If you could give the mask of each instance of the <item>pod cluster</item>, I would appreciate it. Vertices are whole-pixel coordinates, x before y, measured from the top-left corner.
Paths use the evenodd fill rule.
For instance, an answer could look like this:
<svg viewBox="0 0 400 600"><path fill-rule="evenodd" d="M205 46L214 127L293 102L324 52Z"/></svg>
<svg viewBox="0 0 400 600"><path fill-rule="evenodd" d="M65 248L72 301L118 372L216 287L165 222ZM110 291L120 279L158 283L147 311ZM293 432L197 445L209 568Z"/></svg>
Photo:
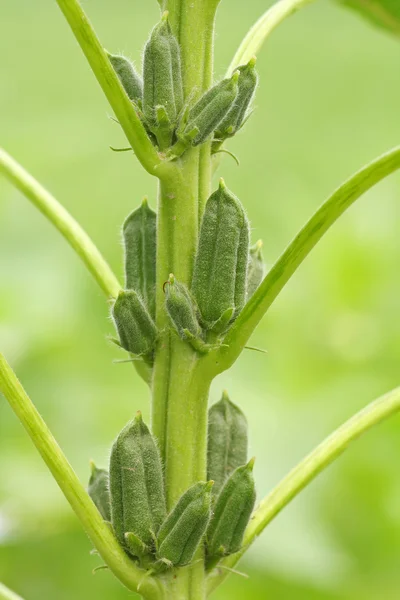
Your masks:
<svg viewBox="0 0 400 600"><path fill-rule="evenodd" d="M182 339L188 341L198 352L207 352L222 339L264 276L264 265L261 253L261 242L257 242L254 248L249 248L250 226L244 209L238 198L228 190L222 178L218 189L211 195L206 204L201 226L191 285L189 289L171 274L164 287L166 296L165 306L174 330Z"/></svg>
<svg viewBox="0 0 400 600"><path fill-rule="evenodd" d="M155 440L138 412L135 419L127 424L116 438L111 451L109 470L99 469L92 465L92 472L89 483L88 491L104 520L110 522L116 538L126 553L142 567L156 571L189 564L203 539L211 518L212 497L211 493L213 482L198 482L186 491L169 514L167 515L162 463Z"/></svg>
<svg viewBox="0 0 400 600"><path fill-rule="evenodd" d="M167 514L162 463L154 437L138 412L135 418L124 427L115 440L111 450L109 470L99 469L92 463L88 491L104 520L110 523L115 536L126 553L144 569L160 572L168 568L184 566L191 563L199 547L203 547L206 567L210 571L223 557L241 550L245 531L255 503L255 488L252 472L255 458L248 461L247 452L248 444L247 421L239 407L234 404L224 391L221 400L209 409L208 420L207 482L197 482L184 492L170 513Z"/></svg>
<svg viewBox="0 0 400 600"><path fill-rule="evenodd" d="M258 78L255 68L255 57L246 64L239 66L232 76L217 83L195 102L196 90L191 90L185 99L184 94L180 48L168 21L168 12L166 11L152 31L144 49L143 58L142 77L130 61L125 56L108 54L109 59L121 83L143 122L151 141L171 158L179 157L188 147L201 144L208 140L212 140L212 153L218 152L223 142L234 135L243 125L250 113L250 108L258 82Z"/></svg>

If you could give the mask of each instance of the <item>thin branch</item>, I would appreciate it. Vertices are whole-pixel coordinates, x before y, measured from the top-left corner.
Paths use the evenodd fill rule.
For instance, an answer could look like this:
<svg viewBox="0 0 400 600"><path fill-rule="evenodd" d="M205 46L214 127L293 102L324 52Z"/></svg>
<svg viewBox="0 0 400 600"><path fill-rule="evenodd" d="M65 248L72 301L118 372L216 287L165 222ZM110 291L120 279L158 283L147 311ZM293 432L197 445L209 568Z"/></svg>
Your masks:
<svg viewBox="0 0 400 600"><path fill-rule="evenodd" d="M242 551L223 560L222 565L232 568L264 529L281 511L294 498L321 472L326 468L346 450L350 443L379 423L400 411L400 386L370 404L351 418L335 431L318 446L293 469L258 506L246 530ZM225 578L227 574L223 572L218 572L218 568L210 575L208 583L208 592L211 593Z"/></svg>
<svg viewBox="0 0 400 600"><path fill-rule="evenodd" d="M161 176L165 170L169 170L169 165L161 160L135 110L132 103L123 88L86 14L77 0L56 0L67 21L114 112L135 154L145 169L151 174Z"/></svg>
<svg viewBox="0 0 400 600"><path fill-rule="evenodd" d="M58 230L81 258L107 296L117 297L121 287L116 277L99 251L87 234L60 203L18 163L5 151L0 148L0 172L38 208Z"/></svg>
<svg viewBox="0 0 400 600"><path fill-rule="evenodd" d="M342 214L364 193L380 181L395 171L400 168L400 147L396 147L367 165L355 174L337 189L329 199L320 207L290 244L267 274L263 281L244 308L224 339L224 343L218 351L210 353L204 360L209 361L217 374L230 367L237 358L248 341L255 328L285 285L317 243Z"/></svg>
<svg viewBox="0 0 400 600"><path fill-rule="evenodd" d="M158 600L162 598L160 584L152 578L143 579L144 571L138 568L128 557L122 549L80 482L68 461L42 418L27 395L5 358L0 353L0 390L21 422L81 523L92 542L105 562L121 582L131 590L136 591L138 586L141 582L141 593L149 600Z"/></svg>
<svg viewBox="0 0 400 600"><path fill-rule="evenodd" d="M247 63L253 56L257 54L268 37L280 23L303 7L315 1L316 0L279 0L268 9L253 26L249 31L241 43L227 71L227 76L230 76L239 65Z"/></svg>
<svg viewBox="0 0 400 600"><path fill-rule="evenodd" d="M12 591L0 582L0 600L23 600L21 596L17 595L16 593Z"/></svg>

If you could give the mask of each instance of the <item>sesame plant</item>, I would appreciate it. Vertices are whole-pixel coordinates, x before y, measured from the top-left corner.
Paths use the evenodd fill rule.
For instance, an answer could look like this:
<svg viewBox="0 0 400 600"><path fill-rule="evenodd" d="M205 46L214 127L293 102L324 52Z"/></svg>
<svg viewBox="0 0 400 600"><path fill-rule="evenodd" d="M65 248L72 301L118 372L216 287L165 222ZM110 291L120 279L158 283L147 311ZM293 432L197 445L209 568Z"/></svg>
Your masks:
<svg viewBox="0 0 400 600"><path fill-rule="evenodd" d="M245 37L221 81L213 81L213 42L215 17L219 0L159 0L160 16L145 45L141 73L126 57L105 51L78 0L56 0L108 100L136 160L154 177L158 187L157 211L145 200L127 217L123 225L125 281L120 283L90 238L60 204L4 150L0 150L0 172L50 220L79 255L111 303L111 313L116 332L115 343L148 386L151 399L151 423L145 424L139 411L117 434L111 449L109 465L92 465L88 486L81 483L4 357L0 354L0 389L27 431L89 537L102 562L128 589L148 600L205 600L235 568L236 563L277 514L319 473L344 451L349 443L376 424L400 410L400 387L377 399L335 431L290 472L257 506L253 472L254 458L249 456L246 417L224 391L220 401L208 407L209 387L216 376L232 366L249 343L251 335L283 287L327 230L363 193L400 167L400 147L394 148L358 171L337 189L314 214L267 273L264 265L261 241L251 241L249 221L244 206L221 177L215 186L212 180L230 141L251 116L258 80L255 56L271 32L288 16L313 0L280 0L265 13ZM396 2L388 0L349 0L345 3L358 9L394 33L400 34L400 11ZM18 597L0 584L0 598L10 599Z"/></svg>

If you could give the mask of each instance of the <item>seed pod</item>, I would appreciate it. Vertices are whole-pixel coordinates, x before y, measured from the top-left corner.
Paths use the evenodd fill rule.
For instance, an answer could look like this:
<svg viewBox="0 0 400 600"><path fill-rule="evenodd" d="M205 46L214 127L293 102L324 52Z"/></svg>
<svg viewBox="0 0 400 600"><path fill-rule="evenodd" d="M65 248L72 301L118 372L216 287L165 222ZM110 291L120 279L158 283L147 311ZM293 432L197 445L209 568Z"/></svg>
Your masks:
<svg viewBox="0 0 400 600"><path fill-rule="evenodd" d="M142 78L139 76L130 60L123 56L119 55L113 55L107 52L107 55L127 94L130 99L137 104L142 99L143 91L143 85Z"/></svg>
<svg viewBox="0 0 400 600"><path fill-rule="evenodd" d="M213 494L218 495L226 480L236 468L247 463L248 433L247 421L245 416L238 406L231 402L226 391L224 391L221 400L213 405L209 410L208 415L208 437L207 460L207 478L214 480Z"/></svg>
<svg viewBox="0 0 400 600"><path fill-rule="evenodd" d="M167 130L169 131L169 144L172 138L172 133L183 105L183 88L179 45L171 30L168 20L168 13L164 12L161 22L155 26L145 47L143 67L144 84L143 89L143 112L148 125L153 132L157 135L160 125L162 130L163 145L168 145L168 140L165 139ZM160 107L163 111L160 116ZM161 117L162 123L158 122Z"/></svg>
<svg viewBox="0 0 400 600"><path fill-rule="evenodd" d="M154 322L136 291L132 290L120 292L112 310L112 314L117 331L119 335L121 347L131 353L139 356L144 355L149 355L154 348L157 336L157 330Z"/></svg>
<svg viewBox="0 0 400 600"><path fill-rule="evenodd" d="M111 511L109 485L109 475L107 470L97 468L92 460L90 464L91 470L91 474L88 486L88 492L91 498L105 521L111 522Z"/></svg>
<svg viewBox="0 0 400 600"><path fill-rule="evenodd" d="M226 115L234 103L238 92L238 85L239 73L237 70L231 78L223 80L214 86L207 92L200 99L189 112L187 118L187 122L182 133L178 133L178 137L185 141L185 137L194 147L206 141Z"/></svg>
<svg viewBox="0 0 400 600"><path fill-rule="evenodd" d="M219 188L210 197L207 202L201 225L198 249L195 261L192 285L192 291L200 311L203 325L208 328L218 327L218 321L224 318L229 310L237 314L244 305L246 289L249 236L249 225L243 208L239 200L226 188L225 184L221 178Z"/></svg>
<svg viewBox="0 0 400 600"><path fill-rule="evenodd" d="M238 82L238 92L236 100L234 104L220 123L215 133L216 142L222 141L229 137L233 136L240 128L243 124L247 116L249 107L255 92L258 82L258 76L255 68L256 58L254 57L245 65L239 66L237 70L241 73Z"/></svg>
<svg viewBox="0 0 400 600"><path fill-rule="evenodd" d="M213 482L197 483L185 492L159 530L157 557L164 562L176 566L183 566L191 562L205 532L210 519L211 509L211 490Z"/></svg>
<svg viewBox="0 0 400 600"><path fill-rule="evenodd" d="M243 540L244 533L255 503L255 487L252 473L254 462L254 458L247 464L236 469L227 480L218 497L214 508L214 512L206 533L207 545L207 557L208 568L212 567L221 556L232 554L240 550Z"/></svg>
<svg viewBox="0 0 400 600"><path fill-rule="evenodd" d="M259 239L254 246L250 248L249 257L248 273L247 282L247 300L252 296L262 281L265 275L265 265L263 260L262 251L263 242Z"/></svg>
<svg viewBox="0 0 400 600"><path fill-rule="evenodd" d="M192 336L200 338L201 334L201 329L196 316L196 307L189 291L185 285L177 281L172 273L170 274L168 282L165 286L166 298L166 309L173 325L182 339L187 339L187 331Z"/></svg>
<svg viewBox="0 0 400 600"><path fill-rule="evenodd" d="M149 206L145 197L140 207L132 212L127 218L123 225L123 235L125 254L125 282L126 288L135 290L143 300L152 318L155 319L155 296L156 274L156 214Z"/></svg>
<svg viewBox="0 0 400 600"><path fill-rule="evenodd" d="M143 421L139 411L134 420L128 423L118 436L112 447L110 462L110 486L112 523L117 539L125 547L132 545L126 543L126 533L134 533L139 543L152 548L154 538L166 515L166 510L162 468L161 461L155 441L148 428Z"/></svg>

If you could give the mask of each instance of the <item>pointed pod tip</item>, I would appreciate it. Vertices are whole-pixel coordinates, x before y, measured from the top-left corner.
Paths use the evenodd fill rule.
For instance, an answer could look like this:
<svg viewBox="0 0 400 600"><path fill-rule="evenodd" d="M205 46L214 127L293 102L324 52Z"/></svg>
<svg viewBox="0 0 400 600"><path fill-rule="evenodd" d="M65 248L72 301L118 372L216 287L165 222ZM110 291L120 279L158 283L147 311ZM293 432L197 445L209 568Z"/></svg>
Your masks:
<svg viewBox="0 0 400 600"><path fill-rule="evenodd" d="M254 457L252 457L249 461L246 466L249 471L251 471L253 470L256 458Z"/></svg>
<svg viewBox="0 0 400 600"><path fill-rule="evenodd" d="M260 238L256 243L255 245L257 250L261 250L263 247L263 242Z"/></svg>
<svg viewBox="0 0 400 600"><path fill-rule="evenodd" d="M167 20L169 15L169 11L167 10L163 12L161 18L162 21L166 21Z"/></svg>
<svg viewBox="0 0 400 600"><path fill-rule="evenodd" d="M248 63L249 68L250 67L254 67L257 61L257 57L254 55L250 60Z"/></svg>
<svg viewBox="0 0 400 600"><path fill-rule="evenodd" d="M91 475L94 475L96 473L97 469L97 468L93 459L90 459L89 464L90 469L91 473Z"/></svg>
<svg viewBox="0 0 400 600"><path fill-rule="evenodd" d="M174 284L175 282L175 277L173 273L171 273L169 274L168 283L170 284Z"/></svg>
<svg viewBox="0 0 400 600"><path fill-rule="evenodd" d="M213 487L215 482L213 481L215 480L210 480L206 483L205 487L205 491L207 492L211 491L212 487Z"/></svg>
<svg viewBox="0 0 400 600"><path fill-rule="evenodd" d="M143 421L142 414L140 410L139 409L136 413L135 418L135 422L138 423L142 423Z"/></svg>
<svg viewBox="0 0 400 600"><path fill-rule="evenodd" d="M144 196L142 200L141 207L146 208L148 207L148 196Z"/></svg>
<svg viewBox="0 0 400 600"><path fill-rule="evenodd" d="M228 393L226 389L224 389L222 393L222 397L221 400L227 401L231 401L230 400Z"/></svg>
<svg viewBox="0 0 400 600"><path fill-rule="evenodd" d="M220 190L224 190L226 189L226 185L224 179L221 177L219 180L219 188Z"/></svg>
<svg viewBox="0 0 400 600"><path fill-rule="evenodd" d="M232 75L231 79L233 82L237 82L239 78L240 74L240 71L239 70L235 70L233 74Z"/></svg>

